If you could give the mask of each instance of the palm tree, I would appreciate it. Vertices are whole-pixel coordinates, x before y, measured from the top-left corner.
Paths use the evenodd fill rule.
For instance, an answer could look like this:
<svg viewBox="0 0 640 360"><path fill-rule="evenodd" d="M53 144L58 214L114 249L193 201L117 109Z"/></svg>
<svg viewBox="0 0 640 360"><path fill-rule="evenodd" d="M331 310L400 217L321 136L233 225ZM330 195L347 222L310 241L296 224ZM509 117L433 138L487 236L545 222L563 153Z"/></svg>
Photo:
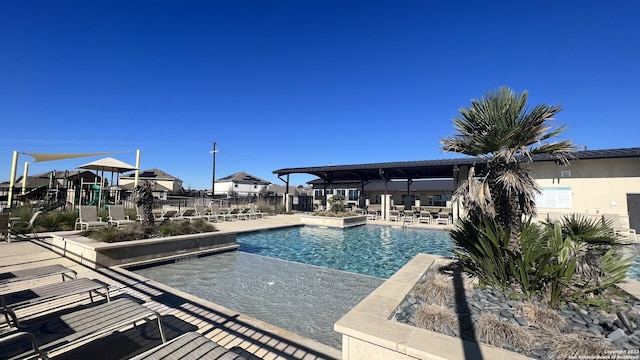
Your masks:
<svg viewBox="0 0 640 360"><path fill-rule="evenodd" d="M527 170L521 167L521 162L532 162L532 155L547 154L554 156L560 164L567 165L570 153L576 149L571 140L551 141L567 128L563 126L554 129L549 123L562 107L558 105L551 106L543 104L537 105L530 110L527 106L528 91L519 94L505 86L486 93L480 100L471 100L471 107L459 109L460 115L453 119L454 127L457 133L441 140L442 150L483 158L486 162L486 170L480 178L476 178L472 167L468 180L456 191L456 197L461 198L472 216L488 215L494 217L501 227L510 231L509 250L519 250L518 237L518 228L523 216L535 216L535 195L540 192L539 187Z"/></svg>

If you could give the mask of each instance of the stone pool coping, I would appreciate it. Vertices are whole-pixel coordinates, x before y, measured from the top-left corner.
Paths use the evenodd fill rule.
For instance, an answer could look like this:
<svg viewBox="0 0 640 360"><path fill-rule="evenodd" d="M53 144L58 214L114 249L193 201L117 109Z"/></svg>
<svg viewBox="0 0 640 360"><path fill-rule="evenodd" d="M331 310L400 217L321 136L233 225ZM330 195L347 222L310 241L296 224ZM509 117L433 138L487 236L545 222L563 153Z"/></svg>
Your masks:
<svg viewBox="0 0 640 360"><path fill-rule="evenodd" d="M378 359L385 360L408 359L443 359L458 360L481 359L507 359L524 360L530 358L523 355L484 344L471 342L398 322L389 318L398 306L428 268L447 258L426 254L419 254L334 324L334 330L342 334L343 341L342 350L342 359ZM640 282L631 279L627 279L618 286L637 298L640 298Z"/></svg>
<svg viewBox="0 0 640 360"><path fill-rule="evenodd" d="M357 226L366 225L367 221L367 215L360 215L344 217L319 216L311 215L302 215L300 218L302 223L306 226L317 226L324 227L343 228L347 228Z"/></svg>
<svg viewBox="0 0 640 360"><path fill-rule="evenodd" d="M52 250L57 253L91 268L95 269L103 267L108 267L136 262L196 256L206 253L235 250L239 247L236 241L236 233L230 232L212 232L139 240L110 243L99 242L81 235L80 231L60 233L54 233L50 235L53 239Z"/></svg>

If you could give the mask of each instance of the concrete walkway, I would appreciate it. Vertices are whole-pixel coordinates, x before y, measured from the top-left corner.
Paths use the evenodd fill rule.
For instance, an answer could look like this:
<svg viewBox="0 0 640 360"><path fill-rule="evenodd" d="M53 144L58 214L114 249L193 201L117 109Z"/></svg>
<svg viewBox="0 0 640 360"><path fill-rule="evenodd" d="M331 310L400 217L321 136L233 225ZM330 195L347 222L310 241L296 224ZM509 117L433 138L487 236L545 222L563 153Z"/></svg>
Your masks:
<svg viewBox="0 0 640 360"><path fill-rule="evenodd" d="M188 331L196 331L217 342L223 346L250 359L340 359L340 351L245 315L145 278L124 269L116 267L92 270L52 252L50 242L45 238L0 243L0 273L53 264L61 264L75 270L79 277L94 278L109 284L112 299L123 297L132 298L157 311L163 316L163 323L169 339ZM58 359L125 359L161 343L158 331L154 323L126 330L92 342L88 345L69 349L59 354L50 353ZM235 232L252 231L300 224L300 217L295 215L278 215L259 220L239 221L216 224L217 230ZM72 307L81 307L89 304L87 296L79 295L42 306L22 309L17 315L26 316L35 313L45 317L56 311L67 311ZM0 291L16 291L59 281L59 277L54 276L47 278L16 283Z"/></svg>

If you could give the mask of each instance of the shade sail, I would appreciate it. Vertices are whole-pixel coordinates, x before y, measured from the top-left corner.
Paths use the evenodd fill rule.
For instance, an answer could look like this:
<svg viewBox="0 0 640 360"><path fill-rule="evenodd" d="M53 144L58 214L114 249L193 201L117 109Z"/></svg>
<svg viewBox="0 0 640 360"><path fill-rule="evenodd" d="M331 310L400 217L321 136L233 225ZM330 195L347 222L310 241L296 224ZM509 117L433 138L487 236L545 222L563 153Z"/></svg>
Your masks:
<svg viewBox="0 0 640 360"><path fill-rule="evenodd" d="M41 162L59 160L75 158L97 156L111 154L119 153L120 152L115 152L110 152L88 153L30 153L22 152L22 154L25 154L35 158L35 162Z"/></svg>
<svg viewBox="0 0 640 360"><path fill-rule="evenodd" d="M80 166L78 168L94 170L99 170L103 171L119 173L123 173L128 171L137 170L135 166L131 165L110 157L106 157Z"/></svg>

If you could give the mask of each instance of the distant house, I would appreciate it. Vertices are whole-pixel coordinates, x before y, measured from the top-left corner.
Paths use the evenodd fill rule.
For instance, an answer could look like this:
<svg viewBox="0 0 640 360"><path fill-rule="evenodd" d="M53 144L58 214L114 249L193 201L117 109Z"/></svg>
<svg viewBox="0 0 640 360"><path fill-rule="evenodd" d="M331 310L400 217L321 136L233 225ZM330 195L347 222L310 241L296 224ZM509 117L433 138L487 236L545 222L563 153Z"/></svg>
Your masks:
<svg viewBox="0 0 640 360"><path fill-rule="evenodd" d="M215 196L218 197L222 196L231 197L258 197L261 193L264 194L269 191L269 186L271 183L265 180L244 172L239 172L216 180L215 185Z"/></svg>
<svg viewBox="0 0 640 360"><path fill-rule="evenodd" d="M138 186L144 181L151 181L152 185L152 189L154 197L165 201L169 195L182 193L183 187L183 181L157 168L146 170L139 172ZM134 188L135 179L135 175L133 172L132 174L124 175L119 178L119 185L124 189L131 192Z"/></svg>

